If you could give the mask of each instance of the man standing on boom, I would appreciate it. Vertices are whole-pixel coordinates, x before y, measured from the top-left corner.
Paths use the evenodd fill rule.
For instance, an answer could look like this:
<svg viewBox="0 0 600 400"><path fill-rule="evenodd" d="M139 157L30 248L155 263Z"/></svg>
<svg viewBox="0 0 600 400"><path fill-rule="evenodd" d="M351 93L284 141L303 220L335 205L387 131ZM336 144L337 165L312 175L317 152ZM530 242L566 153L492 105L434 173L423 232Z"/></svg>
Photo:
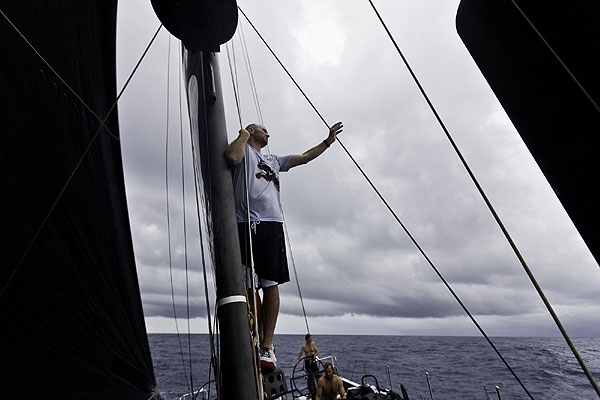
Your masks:
<svg viewBox="0 0 600 400"><path fill-rule="evenodd" d="M261 343L260 360L262 369L273 370L276 366L276 359L272 342L280 305L278 285L290 281L285 247L280 200L279 172L284 172L294 167L305 164L319 156L336 140L336 136L342 132L343 124L339 122L330 128L328 137L320 143L300 155L275 156L261 154L261 149L267 145L270 135L264 125L252 124L239 131L239 136L225 148L224 156L233 169L233 181L238 229L243 264L249 269L248 207L245 201L248 194L253 261L258 279L257 285L263 290L263 298L259 313L260 317L259 332ZM248 187L246 192L243 161L246 157ZM251 287L250 280L247 287Z"/></svg>

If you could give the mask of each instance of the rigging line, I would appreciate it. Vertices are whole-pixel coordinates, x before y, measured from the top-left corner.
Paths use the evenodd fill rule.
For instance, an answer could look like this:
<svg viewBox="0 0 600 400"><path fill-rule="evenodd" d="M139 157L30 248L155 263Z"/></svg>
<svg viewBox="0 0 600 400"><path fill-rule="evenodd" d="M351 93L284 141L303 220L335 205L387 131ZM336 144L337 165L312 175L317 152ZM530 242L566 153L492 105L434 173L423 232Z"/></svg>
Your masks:
<svg viewBox="0 0 600 400"><path fill-rule="evenodd" d="M217 390L217 396L219 400L221 397L221 387L220 354L218 329L217 306L216 301L215 304L214 317L213 322L214 326L212 332L210 325L210 311L207 315L207 320L211 341L211 362L214 372ZM205 68L204 57L203 55L201 64L202 89L203 99L207 99L206 92L206 73ZM208 132L208 116L207 112L206 101L204 101L202 109L204 114L203 116L204 132ZM205 287L205 295L207 299L207 309L209 308L208 293L206 286L206 272L204 258L203 263ZM197 177L200 177L201 170L199 172L197 162L194 162L195 169ZM211 222L206 217L207 227L207 232L209 231ZM213 262L212 267L213 277L216 276L215 266ZM212 196L211 191L212 193L211 185L208 185L209 196ZM213 281L216 293L216 278ZM208 138L205 134L206 142L206 146L208 146ZM206 163L206 164L210 170L210 161ZM190 136L192 136L192 131L190 128ZM204 181L202 187L206 187ZM192 152L195 158L196 153Z"/></svg>
<svg viewBox="0 0 600 400"><path fill-rule="evenodd" d="M57 196L55 200L49 209L19 260L10 276L8 278L0 292L0 298L4 294L32 247L61 198L81 165L99 134L118 102L118 101L125 90L154 41L162 26L162 23L155 33L130 75L117 97L110 108L85 149Z"/></svg>
<svg viewBox="0 0 600 400"><path fill-rule="evenodd" d="M282 68L298 89L319 117L324 123L329 129L330 127L327 122L311 101L291 74L260 33L248 17L244 12L238 4L239 10L261 40L277 61Z"/></svg>
<svg viewBox="0 0 600 400"><path fill-rule="evenodd" d="M246 202L247 234L245 249L247 253L245 258L246 264L250 263L250 274L252 302L254 317L254 324L251 336L253 340L254 354L256 360L260 352L260 338L258 326L258 310L257 291L255 279L256 274L253 256L253 247L251 231L251 224L248 177L248 143L244 148L244 177ZM236 87L237 80L234 80L234 75L227 45L226 46L228 56L230 73L232 81L240 129L243 129L242 116L239 99L239 87ZM263 399L264 395L264 391L262 387L262 370L255 361L255 373L257 384L257 394L259 399ZM244 283L245 289L247 292L248 264L243 274L246 278ZM237 68L235 74L237 78Z"/></svg>
<svg viewBox="0 0 600 400"><path fill-rule="evenodd" d="M255 290L256 290L254 280L254 264L252 246L252 241L250 229L250 216L249 205L248 182L247 172L248 170L247 161L248 157L244 156L244 171L246 203L246 208L248 227L248 234L246 246L246 251L250 254L246 254L246 260L250 260L252 297L253 296L252 304L254 304L253 311L255 318L255 327L257 327L257 310ZM232 67L231 59L228 45L226 44L227 55L228 57L228 62L236 106L236 107L240 129L243 129L242 115L240 103L239 87L235 78L234 80L234 71L235 65ZM244 285L247 290L247 278L248 274L245 270L245 279ZM259 334L256 329L256 334ZM237 70L235 74L237 77Z"/></svg>
<svg viewBox="0 0 600 400"><path fill-rule="evenodd" d="M213 327L216 337L216 352L217 360L220 360L220 352L219 329L219 325L217 315L217 306L215 302L214 317L215 315L213 322L215 327ZM220 378L220 369L215 372L215 379L217 383L217 396L218 400L221 400L222 392L223 392L222 387L222 382Z"/></svg>
<svg viewBox="0 0 600 400"><path fill-rule="evenodd" d="M295 263L291 246L291 242L287 228L287 225L283 209L280 204L283 220L283 225L285 230L285 234L289 250L291 260L296 281L298 291L300 299L305 322L308 334L310 334L310 330L309 327L306 313L302 294Z"/></svg>
<svg viewBox="0 0 600 400"><path fill-rule="evenodd" d="M211 325L210 301L207 277L206 260L206 252L204 246L204 236L202 230L202 219L200 209L200 201L198 197L199 189L198 178L199 178L194 149L193 136L190 134L191 143L194 168L194 176L195 194L197 214L200 246L202 257L203 279L205 295L205 300L207 315L207 321L209 336L209 341L211 356L211 360L209 368L209 381L211 376L210 371L215 367L215 377L217 368L215 364L215 354L214 337ZM210 393L210 385L209 387L209 395Z"/></svg>
<svg viewBox="0 0 600 400"><path fill-rule="evenodd" d="M237 65L235 47L234 41L233 40L229 43L231 43L231 52L233 63L233 71L235 78L235 86L237 87L238 93L238 97L240 101L239 103L240 107L239 112L240 118L241 120L241 98L239 81L238 76Z"/></svg>
<svg viewBox="0 0 600 400"><path fill-rule="evenodd" d="M339 143L346 152L381 200L399 224L427 262L458 303L479 331L499 357L504 364L531 399L533 398L520 379L482 328L471 313L464 304L429 258L425 252L403 223L366 174L345 147L342 142L338 140Z"/></svg>
<svg viewBox="0 0 600 400"><path fill-rule="evenodd" d="M40 59L62 83L77 99L81 103L99 122L103 122L102 118L97 114L62 77L50 64L16 26L12 22L4 12L0 8L0 12L4 17L7 21L18 34L34 52ZM109 135L118 140L120 140L120 138L111 132L108 127L103 127L109 134Z"/></svg>
<svg viewBox="0 0 600 400"><path fill-rule="evenodd" d="M237 71L237 62L235 56L235 44L232 39L231 44L231 58L233 61L233 73L235 77L235 86L238 90L238 97L240 100L240 115L241 117L242 109L241 111L242 100L240 92L240 82L238 78Z"/></svg>
<svg viewBox="0 0 600 400"><path fill-rule="evenodd" d="M243 25L240 20L239 27L240 35L239 35L242 48L242 52L247 70L254 102L260 124L264 126L264 123L257 90L252 69L250 58L243 30Z"/></svg>
<svg viewBox="0 0 600 400"><path fill-rule="evenodd" d="M226 51L228 59L228 63L231 77L234 94L235 101L238 112L237 111L238 116L239 124L242 129L243 125L241 117L241 112L240 101L238 97L238 92L233 74L233 70L231 62L231 58L228 44L226 42Z"/></svg>
<svg viewBox="0 0 600 400"><path fill-rule="evenodd" d="M524 385L493 343L476 320L444 278L406 227L401 221L389 204L345 146L339 138L337 140L342 148L350 158L355 165L389 211L403 229L407 235L425 259L472 321L477 328L487 341L527 394L533 399L531 395ZM265 40L240 7L237 7L280 65L316 113L328 128L330 126L302 89Z"/></svg>
<svg viewBox="0 0 600 400"><path fill-rule="evenodd" d="M244 42L243 42L241 34L238 34L238 38L240 43L241 50L245 68L247 73L248 81L252 98L256 113L258 118L260 118L259 114L258 109L257 101L255 91L255 87L252 86L252 80L250 74L250 70L248 64L247 50L244 46ZM238 26L241 30L241 21L239 21ZM233 40L231 40L232 46L235 46ZM236 78L237 76L237 65L236 67Z"/></svg>
<svg viewBox="0 0 600 400"><path fill-rule="evenodd" d="M372 1L368 0L389 37L406 66L426 101L449 141L466 170L493 216L508 242L521 264L540 297L578 362L597 394L600 398L600 388L578 352L554 310L513 240L475 176L459 149L421 85L409 64Z"/></svg>
<svg viewBox="0 0 600 400"><path fill-rule="evenodd" d="M215 370L215 377L217 377L218 366L216 360L213 330L211 326L211 319L209 291L207 278L206 257L206 251L204 245L204 235L202 229L202 219L199 195L200 191L199 178L200 180L200 173L198 170L198 161L196 158L196 154L192 131L190 128L190 140L192 152L192 157L194 177L195 196L198 226L200 247L202 258L203 279L205 295L205 300L207 316L207 320L211 358L209 369L209 382L212 369L213 367ZM209 399L210 397L210 385L209 387Z"/></svg>
<svg viewBox="0 0 600 400"><path fill-rule="evenodd" d="M191 341L190 312L189 290L188 263L187 236L186 206L185 189L185 176L184 153L183 121L182 114L181 87L181 68L178 68L178 92L179 114L180 138L181 171L182 197L183 228L184 246L184 259L185 271L186 293L187 328L189 365L190 379L191 393L193 393L194 386L193 383L193 374L192 370L193 366L192 360ZM179 51L181 52L181 47L179 47Z"/></svg>
<svg viewBox="0 0 600 400"><path fill-rule="evenodd" d="M261 108L260 103L253 72L249 54L242 24L240 20L239 27L242 46L242 51L246 62L246 66L248 73L250 82L251 90L260 124L264 126L264 121ZM266 144L266 151L268 155L271 155L269 144Z"/></svg>
<svg viewBox="0 0 600 400"><path fill-rule="evenodd" d="M520 14L525 20L542 42L545 46L551 53L561 66L584 95L596 110L600 114L600 107L575 76L569 68L546 40L541 33L514 0L511 0L511 2Z"/></svg>
<svg viewBox="0 0 600 400"><path fill-rule="evenodd" d="M248 75L256 109L261 125L264 125L257 91L255 83L254 76L251 65L241 21L240 22L239 26L240 28L240 39L246 67ZM285 231L286 239L290 253L290 257L292 264L302 308L303 314L308 334L310 334L310 331L307 319L303 298L297 273L297 271L291 245L291 241L287 230L287 226L283 209L280 203L283 220L283 224Z"/></svg>
<svg viewBox="0 0 600 400"><path fill-rule="evenodd" d="M171 43L171 35L169 35L168 46L167 68L166 113L166 129L165 152L165 176L166 198L167 229L168 245L169 272L173 312L178 342L179 342L180 354L186 381L190 394L192 390L189 381L187 378L187 369L183 353L183 349L177 318L174 290L172 262L172 249L170 215L169 190L168 156L169 142L169 118L170 114L169 110L170 106L170 65Z"/></svg>
<svg viewBox="0 0 600 400"><path fill-rule="evenodd" d="M246 67L255 104L256 109L261 125L264 125L257 91L255 83L254 76L251 65L244 34L243 33L241 20L239 25L240 29L240 39ZM307 330L307 333L310 333L308 322L301 290L291 246L291 241L287 229L283 208L280 204L283 219L283 223L285 230L286 238L290 252L290 256L296 280L297 287L301 303L304 318Z"/></svg>

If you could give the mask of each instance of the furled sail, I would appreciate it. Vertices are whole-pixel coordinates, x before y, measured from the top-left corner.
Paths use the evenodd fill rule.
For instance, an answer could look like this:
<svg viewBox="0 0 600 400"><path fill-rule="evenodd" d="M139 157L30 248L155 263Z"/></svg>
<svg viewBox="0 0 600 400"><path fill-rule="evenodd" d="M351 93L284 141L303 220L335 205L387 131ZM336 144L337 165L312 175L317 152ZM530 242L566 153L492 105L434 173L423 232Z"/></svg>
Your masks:
<svg viewBox="0 0 600 400"><path fill-rule="evenodd" d="M32 2L2 1L0 20L1 51L0 78L2 101L0 170L3 247L0 274L0 379L3 397L16 398L104 399L109 398L147 399L155 382L145 326L134 258L124 185L116 107L101 129L102 122L116 98L115 43L117 1L43 0Z"/></svg>

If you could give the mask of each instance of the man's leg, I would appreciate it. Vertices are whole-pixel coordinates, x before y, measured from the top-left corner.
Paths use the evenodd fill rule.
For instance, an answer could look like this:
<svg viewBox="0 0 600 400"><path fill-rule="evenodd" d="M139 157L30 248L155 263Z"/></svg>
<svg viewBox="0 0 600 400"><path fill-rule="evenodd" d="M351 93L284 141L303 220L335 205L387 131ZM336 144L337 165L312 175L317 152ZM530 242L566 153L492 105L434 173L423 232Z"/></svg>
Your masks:
<svg viewBox="0 0 600 400"><path fill-rule="evenodd" d="M262 313L263 329L262 347L267 348L273 348L272 342L280 305L280 300L278 286L276 285L264 288L263 289Z"/></svg>

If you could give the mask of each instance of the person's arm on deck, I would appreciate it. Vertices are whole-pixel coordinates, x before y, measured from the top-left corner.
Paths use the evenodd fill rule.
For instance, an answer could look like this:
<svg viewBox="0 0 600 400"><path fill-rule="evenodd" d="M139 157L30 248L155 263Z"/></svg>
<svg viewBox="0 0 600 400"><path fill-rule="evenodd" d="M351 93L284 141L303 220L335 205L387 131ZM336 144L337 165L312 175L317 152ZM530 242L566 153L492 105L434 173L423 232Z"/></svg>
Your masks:
<svg viewBox="0 0 600 400"><path fill-rule="evenodd" d="M318 380L317 389L316 400L322 400L323 392L324 381L324 377L322 377Z"/></svg>
<svg viewBox="0 0 600 400"><path fill-rule="evenodd" d="M345 399L346 395L342 379L339 377L337 377L339 387L339 391L340 397L341 399Z"/></svg>
<svg viewBox="0 0 600 400"><path fill-rule="evenodd" d="M298 364L298 363L302 357L302 356L304 352L304 344L301 348L300 352L296 361L296 364Z"/></svg>
<svg viewBox="0 0 600 400"><path fill-rule="evenodd" d="M249 138L251 134L245 129L241 129L239 132L239 136L225 148L224 155L226 159L230 165L235 165L239 164L242 160L245 154L246 145Z"/></svg>
<svg viewBox="0 0 600 400"><path fill-rule="evenodd" d="M337 122L339 123L334 124L330 129L328 138L324 141L310 149L300 155L292 155L288 163L288 169L301 165L306 164L320 155L336 140L336 136L343 131L343 126L342 122ZM327 146L324 142L327 142Z"/></svg>

